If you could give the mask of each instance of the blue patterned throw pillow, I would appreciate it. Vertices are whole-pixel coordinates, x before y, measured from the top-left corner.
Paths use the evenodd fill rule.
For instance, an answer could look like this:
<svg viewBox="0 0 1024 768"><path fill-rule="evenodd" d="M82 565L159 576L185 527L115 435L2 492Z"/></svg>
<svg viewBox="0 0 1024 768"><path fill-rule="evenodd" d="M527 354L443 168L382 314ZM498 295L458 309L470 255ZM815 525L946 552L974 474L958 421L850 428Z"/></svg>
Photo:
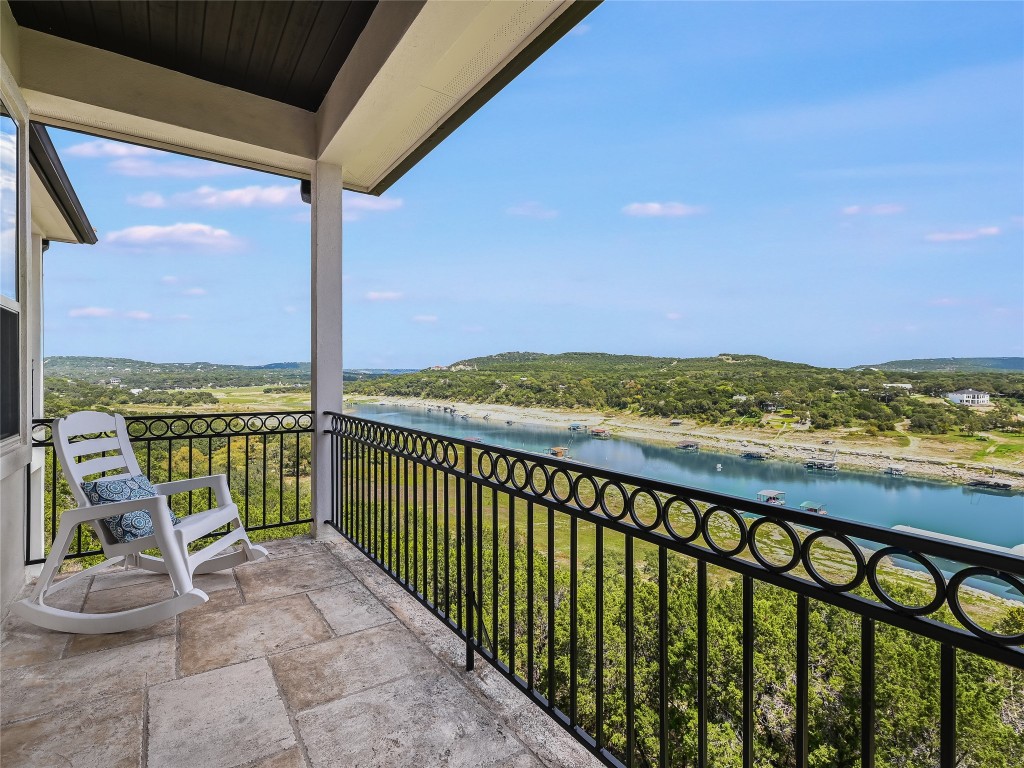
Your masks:
<svg viewBox="0 0 1024 768"><path fill-rule="evenodd" d="M105 479L81 483L82 489L92 505L99 505L113 502L151 498L158 495L156 489L144 475L139 474L129 478ZM102 521L118 542L124 543L154 534L153 521L144 509L124 514L103 518ZM172 525L176 525L179 521L172 511L170 515Z"/></svg>

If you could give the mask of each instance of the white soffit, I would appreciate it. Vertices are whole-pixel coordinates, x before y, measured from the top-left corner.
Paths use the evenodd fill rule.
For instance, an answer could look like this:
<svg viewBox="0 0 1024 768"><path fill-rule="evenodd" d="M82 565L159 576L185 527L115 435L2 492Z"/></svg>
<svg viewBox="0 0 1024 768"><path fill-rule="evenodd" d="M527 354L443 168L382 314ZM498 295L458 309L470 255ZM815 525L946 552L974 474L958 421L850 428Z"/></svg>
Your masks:
<svg viewBox="0 0 1024 768"><path fill-rule="evenodd" d="M372 190L472 96L573 3L566 0L464 0L460 2L427 2L395 49L338 130L321 148L320 159L343 166L345 188L361 191Z"/></svg>
<svg viewBox="0 0 1024 768"><path fill-rule="evenodd" d="M46 239L71 243L78 243L78 238L43 184L34 168L29 173L32 231Z"/></svg>

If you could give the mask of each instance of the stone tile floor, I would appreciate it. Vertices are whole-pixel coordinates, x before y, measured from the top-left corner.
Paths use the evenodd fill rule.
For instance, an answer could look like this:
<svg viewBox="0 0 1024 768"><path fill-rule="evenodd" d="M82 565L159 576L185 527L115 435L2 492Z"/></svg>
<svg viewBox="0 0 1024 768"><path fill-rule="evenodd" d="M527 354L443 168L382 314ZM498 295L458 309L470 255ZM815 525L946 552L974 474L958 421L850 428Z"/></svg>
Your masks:
<svg viewBox="0 0 1024 768"><path fill-rule="evenodd" d="M293 539L267 543L271 559L195 580L211 597L205 605L143 630L113 635L66 635L36 628L12 616L4 622L0 661L0 763L3 767L142 768L322 768L357 766L478 767L591 766L599 763L508 682L479 659L474 673L464 672L463 644L409 595L340 537L327 540ZM145 604L169 594L167 579L141 571L115 568L59 595L66 607L102 613Z"/></svg>

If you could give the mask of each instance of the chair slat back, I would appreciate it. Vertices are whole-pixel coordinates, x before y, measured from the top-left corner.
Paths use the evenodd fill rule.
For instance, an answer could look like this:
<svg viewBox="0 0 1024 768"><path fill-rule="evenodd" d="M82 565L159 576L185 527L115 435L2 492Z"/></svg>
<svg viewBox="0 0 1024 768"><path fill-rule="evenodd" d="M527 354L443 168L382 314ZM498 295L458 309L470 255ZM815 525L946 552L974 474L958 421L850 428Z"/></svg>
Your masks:
<svg viewBox="0 0 1024 768"><path fill-rule="evenodd" d="M102 472L112 473L118 470L122 472L105 475L110 478L142 474L128 435L126 423L122 415L90 411L80 411L55 420L52 426L53 446L71 491L80 507L92 506L80 485L86 477ZM101 454L120 451L107 457Z"/></svg>

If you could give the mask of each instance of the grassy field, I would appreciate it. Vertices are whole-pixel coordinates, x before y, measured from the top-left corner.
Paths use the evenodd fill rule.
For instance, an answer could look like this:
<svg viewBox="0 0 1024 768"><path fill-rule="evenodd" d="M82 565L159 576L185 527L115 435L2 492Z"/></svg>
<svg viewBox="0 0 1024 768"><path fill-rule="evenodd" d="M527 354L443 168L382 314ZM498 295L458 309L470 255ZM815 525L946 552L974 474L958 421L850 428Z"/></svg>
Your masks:
<svg viewBox="0 0 1024 768"><path fill-rule="evenodd" d="M142 405L133 406L132 410L142 415L172 413L188 413L262 411L282 411L305 410L310 408L310 392L264 393L264 386L258 386L208 389L218 401L217 405L201 404L187 409L180 406Z"/></svg>

